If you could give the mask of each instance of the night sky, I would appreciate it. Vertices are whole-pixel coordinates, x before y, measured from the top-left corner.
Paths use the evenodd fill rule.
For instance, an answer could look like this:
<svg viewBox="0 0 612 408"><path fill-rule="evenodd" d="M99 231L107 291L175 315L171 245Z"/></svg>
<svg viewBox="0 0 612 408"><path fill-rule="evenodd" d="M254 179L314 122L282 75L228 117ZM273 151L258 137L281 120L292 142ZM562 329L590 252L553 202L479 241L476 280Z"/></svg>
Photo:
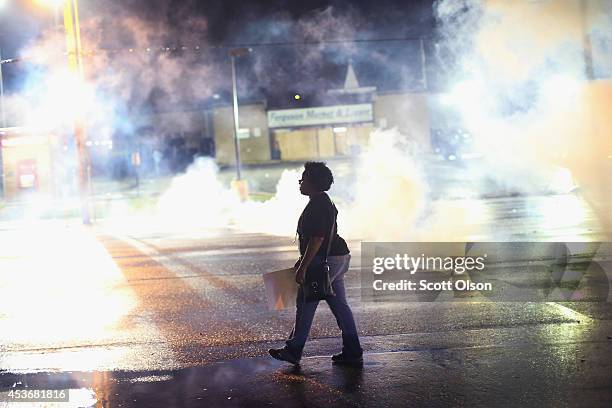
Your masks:
<svg viewBox="0 0 612 408"><path fill-rule="evenodd" d="M367 37L379 35L388 35L401 36L418 34L431 27L432 19L432 0L420 0L404 1L380 0L326 1L316 0L302 1L298 0L290 1L268 0L249 1L231 0L212 0L202 1L137 0L119 1L115 0L110 2L119 5L120 9L127 13L137 13L141 18L151 21L167 21L172 27L179 27L187 20L196 16L205 18L207 22L206 34L210 42L221 43L234 40L239 32L249 31L249 25L264 21L294 21L306 18L331 7L336 15L349 16L360 24L359 28L360 36Z"/></svg>
<svg viewBox="0 0 612 408"><path fill-rule="evenodd" d="M160 0L80 0L79 5L83 31L99 39L95 47L116 51L131 48L138 50L148 47L187 47L189 51L199 46L198 55L177 54L175 58L183 58L186 64L218 64L220 72L226 71L227 48L237 45L248 45L255 51L238 63L242 79L240 86L244 97L284 98L283 93L300 92L309 95L342 85L348 61L352 61L361 85L376 86L383 91L387 89L413 89L418 86L417 70L421 68L413 56L418 52L418 37L434 37L433 0L399 1L384 0L328 1L232 0L182 1ZM3 58L19 56L25 45L41 37L53 24L53 12L32 4L33 0L12 0L12 4L0 16L0 42ZM4 66L5 85L9 92L20 89L23 67L12 64ZM146 35L134 35L132 23L136 20L146 28ZM218 83L218 93L227 92L227 81L225 77ZM125 56L111 61L115 69L120 69Z"/></svg>

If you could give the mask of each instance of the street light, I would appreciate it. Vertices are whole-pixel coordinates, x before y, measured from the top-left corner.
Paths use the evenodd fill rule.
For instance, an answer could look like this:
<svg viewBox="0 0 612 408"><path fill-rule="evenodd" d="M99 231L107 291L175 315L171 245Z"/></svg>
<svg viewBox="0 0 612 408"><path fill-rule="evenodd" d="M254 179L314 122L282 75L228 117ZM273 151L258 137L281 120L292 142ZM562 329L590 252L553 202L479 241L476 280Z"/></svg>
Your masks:
<svg viewBox="0 0 612 408"><path fill-rule="evenodd" d="M233 104L234 128L234 143L235 151L236 169L237 181L241 182L241 170L240 147L238 136L239 132L239 119L238 100L237 91L236 74L235 61L236 57L242 56L248 54L251 50L248 48L235 48L228 51L231 61L232 82Z"/></svg>
<svg viewBox="0 0 612 408"><path fill-rule="evenodd" d="M37 2L38 3L44 6L49 8L52 7L54 11L54 23L55 27L59 27L59 11L61 7L65 6L65 3L71 1L69 0L36 0Z"/></svg>

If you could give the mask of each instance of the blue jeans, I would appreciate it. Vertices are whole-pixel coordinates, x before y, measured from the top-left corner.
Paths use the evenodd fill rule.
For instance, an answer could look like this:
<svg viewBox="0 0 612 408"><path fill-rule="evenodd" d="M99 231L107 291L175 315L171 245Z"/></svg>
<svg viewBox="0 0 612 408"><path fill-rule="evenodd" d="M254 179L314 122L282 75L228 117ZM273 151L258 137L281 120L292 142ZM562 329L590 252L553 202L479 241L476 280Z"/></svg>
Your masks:
<svg viewBox="0 0 612 408"><path fill-rule="evenodd" d="M361 357L363 353L359 340L355 323L352 312L347 302L344 284L344 274L348 271L350 259L350 254L340 256L328 256L328 262L330 269L330 277L335 296L326 300L328 305L336 319L338 325L342 332L343 347L342 352L349 357ZM294 327L286 343L286 349L297 358L301 358L302 354L312 323L319 301L305 302L301 287L300 288L297 295L296 314L296 319ZM321 262L322 259L315 257L313 262Z"/></svg>

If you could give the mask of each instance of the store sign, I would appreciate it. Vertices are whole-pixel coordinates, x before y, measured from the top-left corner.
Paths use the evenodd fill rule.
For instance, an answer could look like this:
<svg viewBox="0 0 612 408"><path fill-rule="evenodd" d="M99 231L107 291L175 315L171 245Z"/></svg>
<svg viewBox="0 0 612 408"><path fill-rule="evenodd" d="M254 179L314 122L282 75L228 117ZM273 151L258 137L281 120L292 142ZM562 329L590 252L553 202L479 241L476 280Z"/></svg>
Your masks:
<svg viewBox="0 0 612 408"><path fill-rule="evenodd" d="M281 128L318 125L337 124L361 122L371 122L373 119L373 113L372 104L357 104L353 105L341 105L322 107L296 109L276 110L268 111L268 126L271 128Z"/></svg>

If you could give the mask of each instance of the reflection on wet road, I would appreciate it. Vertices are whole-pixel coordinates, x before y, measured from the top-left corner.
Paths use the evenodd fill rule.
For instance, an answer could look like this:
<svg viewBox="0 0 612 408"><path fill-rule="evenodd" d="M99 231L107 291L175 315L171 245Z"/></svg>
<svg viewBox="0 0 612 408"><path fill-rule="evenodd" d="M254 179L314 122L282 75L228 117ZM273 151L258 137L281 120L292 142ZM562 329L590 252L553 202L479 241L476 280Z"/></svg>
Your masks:
<svg viewBox="0 0 612 408"><path fill-rule="evenodd" d="M0 356L3 388L27 378L32 384L49 384L51 377L65 388L94 390L99 406L180 406L196 406L203 401L215 405L259 405L293 406L307 398L315 406L331 401L336 405L402 405L398 400L419 405L432 399L442 405L464 404L484 396L479 387L495 392L500 401L521 389L523 401L544 401L546 406L573 398L563 384L582 391L590 387L605 387L612 364L609 351L612 310L608 304L536 303L395 303L371 304L360 301L359 242L350 242L354 262L346 278L347 291L367 353L364 370L348 371L330 365L327 357L340 348L339 333L329 309L323 305L318 311L300 372L265 358L266 348L280 345L293 324L293 310L268 311L260 274L292 265L298 253L291 238L228 230L189 230L157 231L149 225L128 231L102 226L89 230L79 226L42 222L27 228L2 228L0 249ZM478 207L472 240L574 241L597 240L604 237L595 216L577 195L501 198L474 201L456 200L452 205ZM23 373L57 371L63 373L51 376ZM597 370L584 369L597 358ZM507 390L499 384L513 382ZM546 393L536 394L544 386Z"/></svg>

